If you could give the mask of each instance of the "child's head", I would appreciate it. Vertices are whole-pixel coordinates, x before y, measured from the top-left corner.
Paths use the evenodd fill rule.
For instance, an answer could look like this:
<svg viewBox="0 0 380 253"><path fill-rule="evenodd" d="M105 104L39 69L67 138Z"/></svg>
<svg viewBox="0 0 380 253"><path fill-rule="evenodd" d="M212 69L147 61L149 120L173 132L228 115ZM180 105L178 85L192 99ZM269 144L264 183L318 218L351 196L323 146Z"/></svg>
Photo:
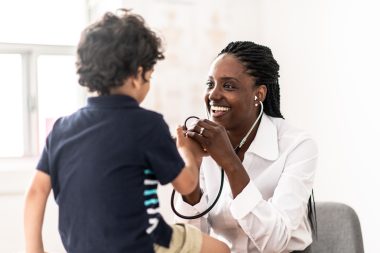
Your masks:
<svg viewBox="0 0 380 253"><path fill-rule="evenodd" d="M151 71L158 60L164 59L161 43L161 39L151 30L146 26L143 18L138 15L132 14L127 10L121 10L122 14L118 15L110 13L106 13L101 20L87 27L83 32L77 50L77 71L80 85L88 87L91 92L97 92L101 95L106 95L110 94L110 90L123 85L125 80L130 77L136 77L140 71L145 81L146 73Z"/></svg>

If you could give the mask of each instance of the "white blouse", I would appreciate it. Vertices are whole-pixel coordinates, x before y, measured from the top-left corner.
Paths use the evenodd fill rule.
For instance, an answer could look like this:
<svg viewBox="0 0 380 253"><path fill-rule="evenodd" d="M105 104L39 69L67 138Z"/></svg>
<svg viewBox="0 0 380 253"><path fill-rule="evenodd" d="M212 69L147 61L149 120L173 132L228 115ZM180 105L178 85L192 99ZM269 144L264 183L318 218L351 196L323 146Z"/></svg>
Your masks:
<svg viewBox="0 0 380 253"><path fill-rule="evenodd" d="M233 199L229 183L226 176L223 191L217 204L208 214L199 219L188 221L177 218L176 222L188 222L198 227L204 232L210 234L227 243L233 253L274 252L290 252L296 250L302 250L312 243L312 238L310 225L307 216L307 204L312 190L318 153L316 144L306 133L291 126L283 119L270 117L263 114L256 137L245 154L243 164L250 178L250 182L237 197ZM192 215L202 212L214 201L220 186L220 168L211 157L207 157L202 160L200 182L203 194L199 203L192 206L183 201L181 197L177 198L176 207L179 212L185 215Z"/></svg>

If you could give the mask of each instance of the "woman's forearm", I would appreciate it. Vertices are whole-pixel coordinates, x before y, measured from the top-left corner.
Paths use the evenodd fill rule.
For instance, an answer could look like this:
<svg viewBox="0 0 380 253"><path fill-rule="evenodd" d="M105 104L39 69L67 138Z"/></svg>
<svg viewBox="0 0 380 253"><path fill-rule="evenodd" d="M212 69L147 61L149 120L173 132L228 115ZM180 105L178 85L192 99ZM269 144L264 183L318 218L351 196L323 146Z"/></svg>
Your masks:
<svg viewBox="0 0 380 253"><path fill-rule="evenodd" d="M234 159L236 160L224 166L223 168L227 176L230 186L233 197L234 198L243 191L243 190L248 184L250 180L250 179L247 173L240 160L238 159Z"/></svg>

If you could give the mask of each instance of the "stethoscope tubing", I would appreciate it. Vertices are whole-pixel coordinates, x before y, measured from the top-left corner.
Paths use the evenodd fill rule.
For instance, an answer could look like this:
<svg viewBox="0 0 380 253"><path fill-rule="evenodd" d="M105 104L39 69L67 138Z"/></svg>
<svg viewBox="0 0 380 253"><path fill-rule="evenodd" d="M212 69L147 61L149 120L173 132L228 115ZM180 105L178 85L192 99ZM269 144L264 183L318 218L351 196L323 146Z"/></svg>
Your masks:
<svg viewBox="0 0 380 253"><path fill-rule="evenodd" d="M207 209L200 213L192 216L188 216L181 214L175 209L174 200L175 194L175 190L173 189L171 197L171 207L173 212L179 217L183 219L191 220L192 219L196 219L201 217L205 215L212 210L213 207L215 206L219 199L221 195L223 189L224 181L224 171L221 167L221 181L219 190L217 195L214 201Z"/></svg>
<svg viewBox="0 0 380 253"><path fill-rule="evenodd" d="M224 183L224 173L225 175L223 168L221 168L221 181L219 190L217 195L214 201L207 209L200 213L192 216L188 216L181 214L175 209L174 200L175 194L175 190L173 189L171 197L171 207L173 212L179 217L183 219L191 220L192 219L196 219L201 217L205 215L212 210L212 209L216 204L220 197L223 189ZM239 145L234 149L235 153L237 154L248 137L250 133L254 128L263 114L263 104L260 100L261 108L261 110L259 116L256 120L247 134L243 139ZM193 118L195 119L199 119L198 117L194 116L189 116L185 121L185 127L188 120Z"/></svg>

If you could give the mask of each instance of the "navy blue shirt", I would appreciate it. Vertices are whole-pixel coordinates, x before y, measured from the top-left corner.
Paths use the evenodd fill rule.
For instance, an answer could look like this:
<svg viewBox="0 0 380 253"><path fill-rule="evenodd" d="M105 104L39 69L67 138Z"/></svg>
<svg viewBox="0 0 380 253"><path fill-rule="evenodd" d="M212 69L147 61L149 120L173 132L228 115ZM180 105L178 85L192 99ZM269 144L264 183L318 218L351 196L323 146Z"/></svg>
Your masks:
<svg viewBox="0 0 380 253"><path fill-rule="evenodd" d="M133 98L120 95L89 97L87 106L69 116L58 119L46 141L45 147L37 168L50 175L55 199L59 207L59 230L64 247L70 253L117 253L121 252L146 253L153 253L153 242L167 247L170 242L172 231L170 226L166 224L158 211L157 183L165 184L174 180L184 166L183 162L170 135L168 127L160 114L141 108Z"/></svg>

